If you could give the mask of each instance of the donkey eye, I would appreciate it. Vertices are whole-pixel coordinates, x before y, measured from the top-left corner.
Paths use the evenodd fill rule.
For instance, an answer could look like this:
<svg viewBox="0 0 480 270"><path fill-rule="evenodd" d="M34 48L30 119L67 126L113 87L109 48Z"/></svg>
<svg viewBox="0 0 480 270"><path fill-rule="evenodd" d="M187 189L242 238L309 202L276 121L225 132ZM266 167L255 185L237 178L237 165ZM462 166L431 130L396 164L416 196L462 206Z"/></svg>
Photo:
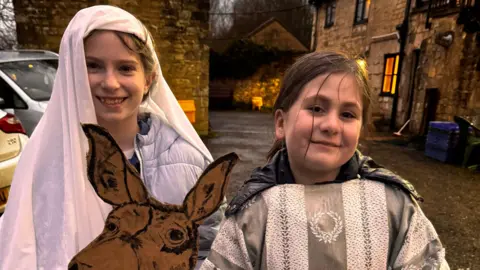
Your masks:
<svg viewBox="0 0 480 270"><path fill-rule="evenodd" d="M117 225L113 223L108 223L106 226L106 227L108 230L113 232L114 231L117 229Z"/></svg>
<svg viewBox="0 0 480 270"><path fill-rule="evenodd" d="M169 231L168 235L171 241L175 243L183 241L184 237L184 233L182 231L174 229L173 229Z"/></svg>

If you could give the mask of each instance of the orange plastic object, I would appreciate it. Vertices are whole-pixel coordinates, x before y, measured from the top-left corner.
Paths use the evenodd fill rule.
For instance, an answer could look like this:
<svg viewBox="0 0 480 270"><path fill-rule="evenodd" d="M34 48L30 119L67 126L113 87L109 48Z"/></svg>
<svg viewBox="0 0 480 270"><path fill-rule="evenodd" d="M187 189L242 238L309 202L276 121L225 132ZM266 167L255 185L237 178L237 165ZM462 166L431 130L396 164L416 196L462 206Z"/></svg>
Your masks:
<svg viewBox="0 0 480 270"><path fill-rule="evenodd" d="M187 116L189 120L192 124L195 123L196 118L195 120L196 109L194 100L178 100L179 103L181 107Z"/></svg>

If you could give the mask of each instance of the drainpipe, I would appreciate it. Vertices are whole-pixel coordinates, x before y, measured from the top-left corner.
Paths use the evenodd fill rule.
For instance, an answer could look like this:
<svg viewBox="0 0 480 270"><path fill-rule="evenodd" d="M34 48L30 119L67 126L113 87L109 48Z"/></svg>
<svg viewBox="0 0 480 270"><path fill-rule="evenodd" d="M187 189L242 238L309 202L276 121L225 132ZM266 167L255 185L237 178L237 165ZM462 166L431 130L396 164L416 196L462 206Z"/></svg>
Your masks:
<svg viewBox="0 0 480 270"><path fill-rule="evenodd" d="M316 3L316 2L312 4L314 12L313 17L312 33L311 38L310 50L311 52L315 52L316 51L317 43L317 26L318 14L320 7L320 3Z"/></svg>
<svg viewBox="0 0 480 270"><path fill-rule="evenodd" d="M407 0L407 6L406 4L404 19L401 25L397 26L397 30L399 31L400 39L399 63L398 72L397 78L395 90L396 89L394 94L393 101L391 117L390 126L391 130L396 130L396 122L398 103L398 96L400 83L402 75L402 68L404 60L406 42L408 35L408 27L409 19L411 4L412 0Z"/></svg>
<svg viewBox="0 0 480 270"><path fill-rule="evenodd" d="M428 7L426 20L425 29L430 29L431 27L430 17L432 5L432 0L430 0L429 3Z"/></svg>
<svg viewBox="0 0 480 270"><path fill-rule="evenodd" d="M417 71L419 64L420 53L420 49L416 49L414 50L415 60L412 78L413 78L412 81L410 88L409 95L409 102L407 114L407 121L409 117L411 120L411 114L413 109L414 95L416 84L415 85L416 79Z"/></svg>

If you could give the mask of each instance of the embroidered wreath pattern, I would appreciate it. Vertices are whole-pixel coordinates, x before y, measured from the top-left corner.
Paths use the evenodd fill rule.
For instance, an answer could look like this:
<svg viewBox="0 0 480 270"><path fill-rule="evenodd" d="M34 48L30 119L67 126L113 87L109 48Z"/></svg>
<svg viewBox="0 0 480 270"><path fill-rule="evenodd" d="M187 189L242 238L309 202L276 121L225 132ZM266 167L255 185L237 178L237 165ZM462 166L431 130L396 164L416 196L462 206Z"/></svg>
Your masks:
<svg viewBox="0 0 480 270"><path fill-rule="evenodd" d="M310 223L310 227L313 234L317 237L320 242L329 243L335 242L340 234L343 230L343 222L338 214L329 210L328 212L318 212L311 218ZM321 218L326 215L329 216L334 222L334 227L331 231L327 232L321 229L319 225Z"/></svg>

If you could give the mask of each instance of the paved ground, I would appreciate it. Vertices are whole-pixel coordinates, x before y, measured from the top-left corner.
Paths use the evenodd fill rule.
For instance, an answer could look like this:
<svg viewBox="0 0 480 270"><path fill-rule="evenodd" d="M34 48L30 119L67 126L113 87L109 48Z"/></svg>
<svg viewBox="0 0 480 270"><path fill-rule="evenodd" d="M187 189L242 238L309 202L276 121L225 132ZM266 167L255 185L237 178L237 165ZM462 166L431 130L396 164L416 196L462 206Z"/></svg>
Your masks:
<svg viewBox="0 0 480 270"><path fill-rule="evenodd" d="M274 138L273 135L273 122L272 117L268 114L256 112L241 112L229 111L225 112L210 112L210 124L212 129L216 136L205 141L206 144L215 159L230 152L236 152L240 160L235 167L232 173L232 176L228 190L227 197L230 200L234 193L248 177L253 169L266 163L266 154L269 150Z"/></svg>
<svg viewBox="0 0 480 270"><path fill-rule="evenodd" d="M447 249L447 259L452 269L480 269L480 198L480 174L475 174L467 170L435 161L424 156L422 152L406 147L397 146L391 143L368 140L362 142L362 151L366 154L371 156L383 165L410 180L425 199L422 208L436 228ZM273 123L271 115L257 112L210 112L211 126L217 137L206 139L206 143L215 159L232 151L239 155L240 161L234 169L227 197L229 200L242 183L250 174L253 168L263 165L266 161L265 156L273 140Z"/></svg>

